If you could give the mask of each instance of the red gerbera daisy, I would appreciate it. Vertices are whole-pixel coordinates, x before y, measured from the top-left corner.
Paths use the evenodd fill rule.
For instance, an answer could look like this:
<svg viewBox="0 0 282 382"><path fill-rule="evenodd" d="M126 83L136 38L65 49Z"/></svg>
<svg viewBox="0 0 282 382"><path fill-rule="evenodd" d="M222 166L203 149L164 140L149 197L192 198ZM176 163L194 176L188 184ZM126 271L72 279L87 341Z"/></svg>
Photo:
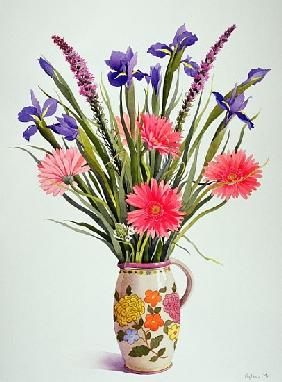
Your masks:
<svg viewBox="0 0 282 382"><path fill-rule="evenodd" d="M161 182L159 185L155 179L151 179L151 185L145 184L138 185L133 188L134 193L127 195L127 203L137 208L137 209L128 213L128 222L132 224L134 228L138 233L142 234L146 232L152 237L158 236L163 237L167 237L170 231L174 231L178 229L184 213L180 211L181 205L181 195L179 194L177 189L173 189Z"/></svg>
<svg viewBox="0 0 282 382"><path fill-rule="evenodd" d="M207 180L216 181L220 184L212 192L213 194L227 199L231 197L236 198L240 196L247 199L251 192L257 189L260 184L257 179L262 177L261 166L254 159L252 155L247 157L245 152L242 149L237 152L227 153L219 155L211 162L206 166L204 175Z"/></svg>
<svg viewBox="0 0 282 382"><path fill-rule="evenodd" d="M159 117L154 115L146 114L141 114L141 122L137 122L140 129L142 139L146 143L149 150L156 149L161 155L170 154L174 156L178 156L179 154L180 141L181 137L180 132L173 131L172 124L168 119Z"/></svg>

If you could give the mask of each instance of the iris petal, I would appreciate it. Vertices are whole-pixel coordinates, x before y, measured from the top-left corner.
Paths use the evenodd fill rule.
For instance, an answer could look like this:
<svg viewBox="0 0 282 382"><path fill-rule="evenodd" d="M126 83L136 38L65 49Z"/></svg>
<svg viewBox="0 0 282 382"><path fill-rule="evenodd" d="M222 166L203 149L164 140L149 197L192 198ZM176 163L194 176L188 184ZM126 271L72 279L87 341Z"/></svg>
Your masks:
<svg viewBox="0 0 282 382"><path fill-rule="evenodd" d="M254 128L254 124L253 123L244 113L240 112L239 112L234 113L238 116L238 118L247 124L249 129L250 129Z"/></svg>
<svg viewBox="0 0 282 382"><path fill-rule="evenodd" d="M31 136L32 136L36 133L38 129L36 125L32 125L28 127L23 133L23 137L28 141L29 141Z"/></svg>

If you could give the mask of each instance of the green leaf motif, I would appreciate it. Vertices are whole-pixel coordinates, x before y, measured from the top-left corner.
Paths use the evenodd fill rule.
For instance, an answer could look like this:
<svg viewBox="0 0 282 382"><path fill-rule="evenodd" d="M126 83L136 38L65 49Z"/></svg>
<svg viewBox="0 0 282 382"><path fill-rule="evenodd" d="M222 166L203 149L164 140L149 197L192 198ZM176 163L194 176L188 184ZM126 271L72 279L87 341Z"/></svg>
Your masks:
<svg viewBox="0 0 282 382"><path fill-rule="evenodd" d="M116 290L114 296L114 297L116 301L119 301L120 297L119 299L119 294Z"/></svg>
<svg viewBox="0 0 282 382"><path fill-rule="evenodd" d="M162 287L164 288L160 288L159 291L161 293L165 293L167 291L167 287Z"/></svg>
<svg viewBox="0 0 282 382"><path fill-rule="evenodd" d="M149 305L148 304L147 310L150 314L154 314L154 312L153 308Z"/></svg>
<svg viewBox="0 0 282 382"><path fill-rule="evenodd" d="M174 281L172 288L172 290L175 294L176 292L176 285Z"/></svg>
<svg viewBox="0 0 282 382"><path fill-rule="evenodd" d="M147 340L151 339L151 332L147 332L145 336L145 337Z"/></svg>
<svg viewBox="0 0 282 382"><path fill-rule="evenodd" d="M171 325L173 321L169 320L165 321L164 325L164 329L163 329L165 334L168 334L168 329L169 325Z"/></svg>
<svg viewBox="0 0 282 382"><path fill-rule="evenodd" d="M160 344L164 336L162 335L160 335L156 337L151 339L151 344L150 342L151 349L157 348Z"/></svg>
<svg viewBox="0 0 282 382"><path fill-rule="evenodd" d="M150 348L144 345L140 345L140 346L133 347L131 351L129 352L129 356L134 357L140 357L148 355L150 351Z"/></svg>
<svg viewBox="0 0 282 382"><path fill-rule="evenodd" d="M141 317L139 321L140 322L133 324L135 325L132 325L133 328L137 330L138 330L143 326L144 322L144 321Z"/></svg>
<svg viewBox="0 0 282 382"><path fill-rule="evenodd" d="M132 294L132 289L130 285L128 285L128 287L126 289L126 293L128 296Z"/></svg>
<svg viewBox="0 0 282 382"><path fill-rule="evenodd" d="M156 362L158 359L159 358L158 355L156 355L150 358L151 363L152 362Z"/></svg>
<svg viewBox="0 0 282 382"><path fill-rule="evenodd" d="M125 333L123 330L119 330L116 336L116 337L119 342L123 341L123 340Z"/></svg>
<svg viewBox="0 0 282 382"><path fill-rule="evenodd" d="M167 348L162 348L157 352L158 356L159 357L160 357L165 353L166 349Z"/></svg>
<svg viewBox="0 0 282 382"><path fill-rule="evenodd" d="M173 345L175 351L177 344L177 340L176 340Z"/></svg>
<svg viewBox="0 0 282 382"><path fill-rule="evenodd" d="M156 313L160 313L161 309L161 307L156 307L154 310L155 315Z"/></svg>

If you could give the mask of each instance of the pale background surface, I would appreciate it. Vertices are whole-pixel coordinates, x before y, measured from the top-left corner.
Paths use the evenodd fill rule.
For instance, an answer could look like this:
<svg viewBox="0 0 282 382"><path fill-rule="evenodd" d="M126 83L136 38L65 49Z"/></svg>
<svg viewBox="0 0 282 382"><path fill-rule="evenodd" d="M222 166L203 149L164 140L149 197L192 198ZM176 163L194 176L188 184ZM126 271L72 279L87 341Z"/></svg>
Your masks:
<svg viewBox="0 0 282 382"><path fill-rule="evenodd" d="M281 185L281 66L281 1L214 1L204 0L197 2L179 1L79 1L1 1L1 162L1 192L0 339L0 382L66 382L154 380L170 381L184 379L193 382L238 382L247 380L246 374L260 376L260 380L282 381L281 336ZM244 80L248 71L259 66L273 68L267 78L248 93L254 96L248 107L250 115L263 108L254 131L248 134L244 145L261 163L270 157L270 164L265 168L262 187L247 201L239 200L195 226L191 232L191 237L206 255L223 260L224 268L207 263L195 254L190 256L178 250L175 256L186 261L194 274L194 290L188 306L183 311L181 338L176 353L173 369L161 375L137 376L106 370L97 362L98 352L119 353L112 327L112 298L117 272L113 256L99 243L48 222L47 218L63 219L80 218L62 199L49 197L39 190L34 163L24 153L8 148L25 143L21 137L23 126L15 119L21 107L29 103L28 90L38 84L51 91L54 87L35 62L41 53L54 62L76 90L76 85L61 54L49 39L53 33L61 34L84 56L99 78L101 72L107 73L103 60L108 58L112 49L123 50L130 44L138 52L141 70L158 61L145 53L150 43L170 41L179 25L183 23L199 37L199 42L189 52L199 61L225 28L235 22L239 27L218 57L214 72L216 89L223 92L229 90L235 82ZM184 288L184 277L176 271L175 276L179 282L179 289ZM32 144L42 144L38 136L34 138Z"/></svg>

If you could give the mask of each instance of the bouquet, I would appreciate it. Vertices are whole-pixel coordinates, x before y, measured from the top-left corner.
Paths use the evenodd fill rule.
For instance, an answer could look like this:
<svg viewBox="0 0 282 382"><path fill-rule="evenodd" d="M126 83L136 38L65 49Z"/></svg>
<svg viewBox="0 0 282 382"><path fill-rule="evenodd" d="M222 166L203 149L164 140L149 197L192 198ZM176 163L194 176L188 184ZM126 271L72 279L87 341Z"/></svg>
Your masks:
<svg viewBox="0 0 282 382"><path fill-rule="evenodd" d="M205 260L218 261L202 254L187 235L190 228L202 218L230 203L232 198L242 197L246 199L259 187L263 167L241 147L247 131L253 133L256 115L248 116L248 101L244 93L264 78L269 69L251 69L245 80L233 86L226 95L221 90L213 91L206 90L206 85L216 58L235 29L235 24L228 28L211 48L201 62L195 62L191 57L192 47L199 39L183 25L178 28L172 41L168 43L157 42L149 47L147 53L161 61L144 70L137 62L137 55L130 46L125 52L113 51L105 62L108 68L107 78L110 86L116 87L117 100L110 98L103 80L99 87L84 58L60 36L52 36L53 42L62 52L77 82L80 96L79 100L54 64L45 58L39 57L39 65L57 88L57 93L49 94L40 87L37 92L30 91L31 105L22 108L18 115L19 121L29 125L23 133L24 140L31 141L34 134L40 134L49 146L39 147L30 145L22 150L28 152L37 163L38 177L42 190L53 196L62 196L66 202L80 211L87 219L82 222L56 222L82 234L90 235L104 243L117 258L119 263L160 263L168 260L176 246L188 251L180 242L185 239ZM185 69L184 97L180 89L180 72ZM138 101L135 92L136 87L144 89L144 95ZM85 114L79 104L85 100L90 112ZM209 142L208 149L204 152L203 141L208 136ZM241 127L231 126L234 119L240 119ZM38 159L35 150L39 150L46 157ZM39 92L45 100L43 104L38 100Z"/></svg>

